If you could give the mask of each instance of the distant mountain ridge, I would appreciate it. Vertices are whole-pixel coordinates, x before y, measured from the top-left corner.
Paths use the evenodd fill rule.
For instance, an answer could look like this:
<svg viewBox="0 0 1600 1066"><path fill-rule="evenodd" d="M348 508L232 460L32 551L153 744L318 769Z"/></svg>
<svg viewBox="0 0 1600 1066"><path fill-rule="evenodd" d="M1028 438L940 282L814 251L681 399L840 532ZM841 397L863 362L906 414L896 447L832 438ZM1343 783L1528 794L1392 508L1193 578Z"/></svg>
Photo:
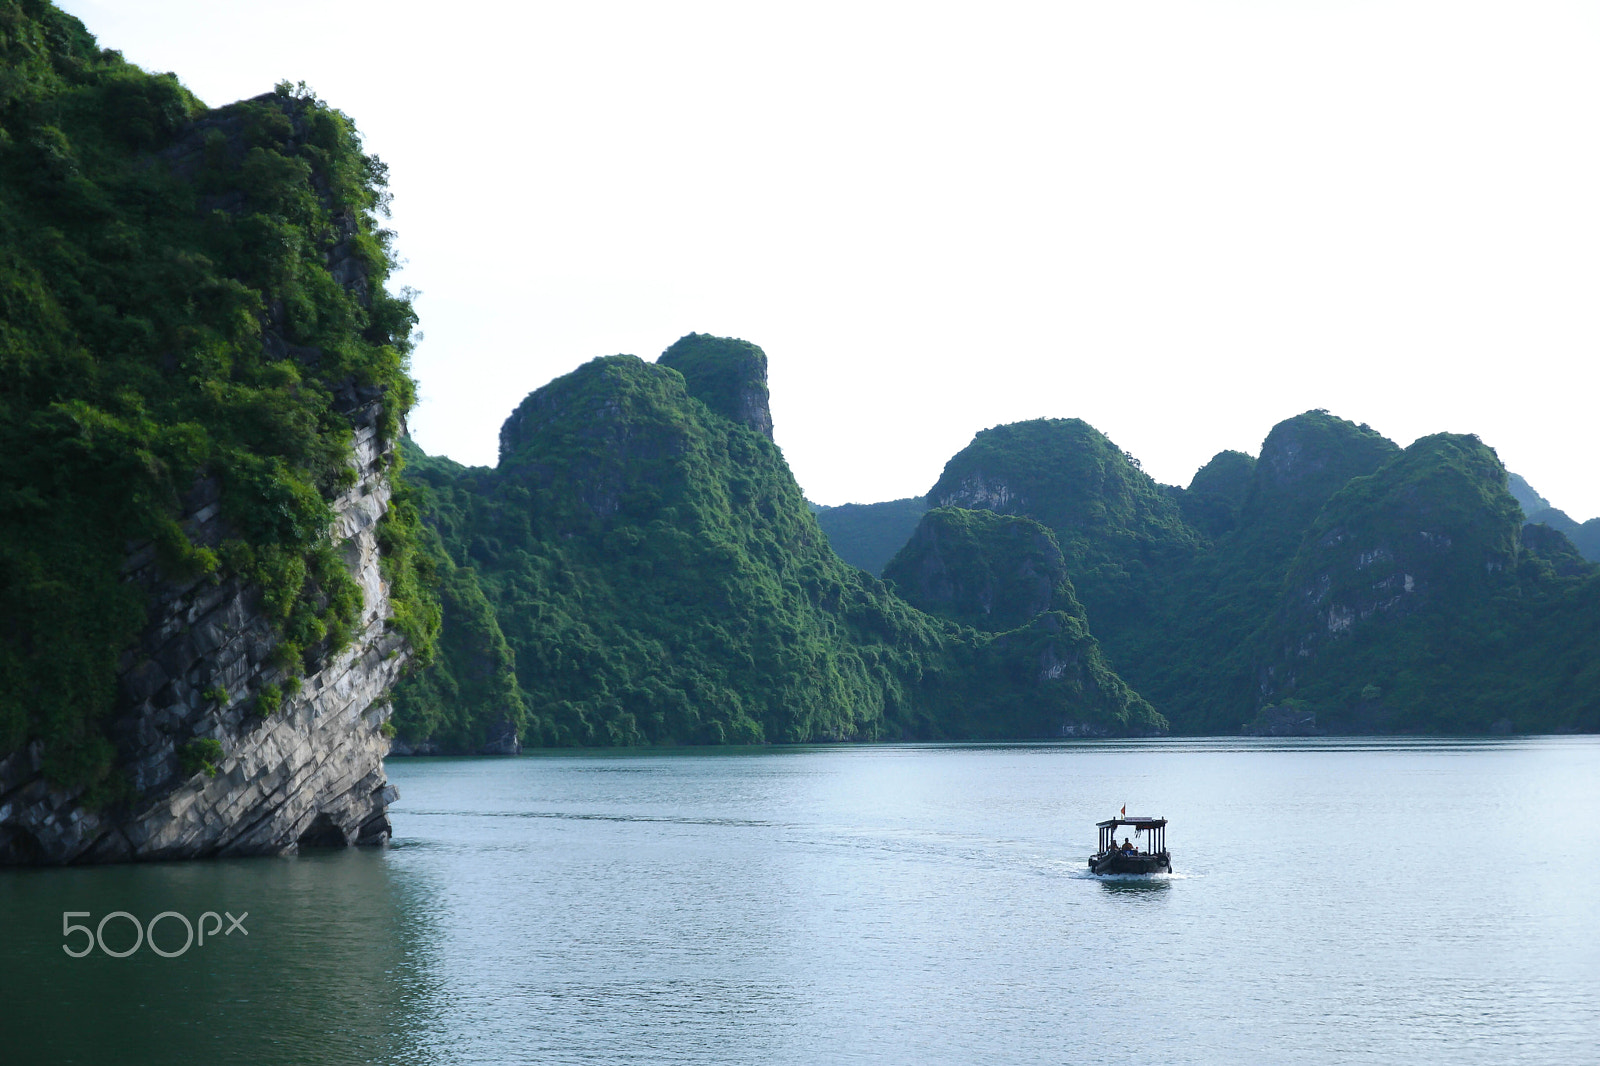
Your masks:
<svg viewBox="0 0 1600 1066"><path fill-rule="evenodd" d="M1530 524L1545 525L1565 535L1584 558L1592 562L1600 562L1600 517L1592 518L1581 524L1556 507L1536 491L1520 476L1513 473L1510 477L1509 489L1518 502Z"/></svg>
<svg viewBox="0 0 1600 1066"><path fill-rule="evenodd" d="M870 504L853 503L833 506L810 504L819 525L826 534L833 549L841 559L871 574L881 576L884 567L910 538L922 516L929 508L925 497L910 497Z"/></svg>
<svg viewBox="0 0 1600 1066"><path fill-rule="evenodd" d="M408 448L408 471L437 556L445 621L437 663L396 690L398 741L416 751L507 751L522 745L614 745L955 737L980 738L1292 730L1471 733L1600 729L1600 572L1554 523L1528 523L1499 457L1473 435L1433 434L1403 449L1370 427L1316 409L1279 422L1256 454L1220 452L1184 487L1157 484L1131 455L1081 419L1042 419L985 429L950 460L926 497L837 508L807 506L770 436L764 353L745 341L690 334L653 363L622 355L596 359L528 396L503 425L498 467L466 469Z"/></svg>
<svg viewBox="0 0 1600 1066"><path fill-rule="evenodd" d="M1522 509L1524 514L1530 518L1537 513L1552 508L1552 504L1540 494L1520 475L1514 472L1508 474L1508 490Z"/></svg>
<svg viewBox="0 0 1600 1066"><path fill-rule="evenodd" d="M1043 419L985 430L951 460L928 498L939 505L884 572L914 604L933 610L996 565L993 558L967 564L975 576L924 581L932 523L949 526L957 507L1036 519L1055 535L1091 626L1117 669L1183 733L1232 732L1273 703L1294 703L1295 715L1335 731L1593 730L1600 727L1600 617L1591 606L1600 594L1600 570L1582 556L1563 530L1584 531L1559 512L1537 512L1542 524L1525 523L1514 486L1531 506L1543 500L1473 435L1437 434L1402 449L1366 426L1313 410L1275 425L1257 457L1224 451L1199 471L1188 488L1158 485L1110 441L1078 420Z"/></svg>

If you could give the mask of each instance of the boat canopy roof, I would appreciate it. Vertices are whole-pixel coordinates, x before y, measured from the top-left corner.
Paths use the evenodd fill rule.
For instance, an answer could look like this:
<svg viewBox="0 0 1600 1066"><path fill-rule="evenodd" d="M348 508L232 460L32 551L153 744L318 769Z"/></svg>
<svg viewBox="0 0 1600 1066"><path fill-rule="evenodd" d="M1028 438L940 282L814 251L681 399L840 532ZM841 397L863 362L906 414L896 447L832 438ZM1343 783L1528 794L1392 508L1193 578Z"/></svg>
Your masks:
<svg viewBox="0 0 1600 1066"><path fill-rule="evenodd" d="M1148 829L1164 827L1168 824L1166 818L1132 817L1126 817L1107 820L1096 823L1098 828L1129 826L1141 829Z"/></svg>

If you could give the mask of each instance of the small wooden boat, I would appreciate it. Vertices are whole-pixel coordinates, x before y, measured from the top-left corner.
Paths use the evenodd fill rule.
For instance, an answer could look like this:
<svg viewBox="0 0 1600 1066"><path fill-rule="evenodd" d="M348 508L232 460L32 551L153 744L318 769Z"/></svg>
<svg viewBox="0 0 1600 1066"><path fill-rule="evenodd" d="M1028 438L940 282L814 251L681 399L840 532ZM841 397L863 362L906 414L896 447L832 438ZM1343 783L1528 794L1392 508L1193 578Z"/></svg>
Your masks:
<svg viewBox="0 0 1600 1066"><path fill-rule="evenodd" d="M1166 819L1124 816L1096 823L1099 830L1099 850L1087 860L1089 868L1094 874L1145 874L1172 870L1171 859L1165 844ZM1119 827L1131 827L1137 834L1148 834L1147 838L1135 844L1125 835L1123 846L1116 843L1116 832Z"/></svg>

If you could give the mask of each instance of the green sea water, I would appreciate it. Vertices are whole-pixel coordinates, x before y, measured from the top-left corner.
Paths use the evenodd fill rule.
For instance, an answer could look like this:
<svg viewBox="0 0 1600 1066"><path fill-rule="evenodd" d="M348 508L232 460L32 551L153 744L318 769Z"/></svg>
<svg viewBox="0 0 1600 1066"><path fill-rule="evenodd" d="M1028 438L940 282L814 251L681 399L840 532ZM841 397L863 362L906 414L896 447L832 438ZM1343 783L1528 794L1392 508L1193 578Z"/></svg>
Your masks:
<svg viewBox="0 0 1600 1066"><path fill-rule="evenodd" d="M1235 1063L1593 1063L1600 1048L1600 740L1585 737L1492 740L1184 740L991 746L883 746L553 754L507 759L391 760L396 843L388 849L236 861L0 872L0 1061L23 1063ZM1096 822L1127 804L1129 813L1167 816L1172 876L1101 881L1086 872ZM134 936L164 911L226 928L168 958ZM171 915L154 924L154 946L172 955L185 943L184 921ZM63 921L95 927L113 911L87 955L92 932L63 934Z"/></svg>

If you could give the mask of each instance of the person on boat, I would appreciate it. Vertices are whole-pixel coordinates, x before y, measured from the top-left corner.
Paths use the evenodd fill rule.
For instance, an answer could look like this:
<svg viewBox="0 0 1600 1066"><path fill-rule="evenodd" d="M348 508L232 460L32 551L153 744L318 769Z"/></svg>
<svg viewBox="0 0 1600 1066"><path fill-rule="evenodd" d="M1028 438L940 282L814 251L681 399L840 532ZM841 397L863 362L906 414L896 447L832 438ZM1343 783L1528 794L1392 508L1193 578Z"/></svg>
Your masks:
<svg viewBox="0 0 1600 1066"><path fill-rule="evenodd" d="M1122 847L1122 851L1129 854L1135 850L1129 838L1125 836Z"/></svg>

